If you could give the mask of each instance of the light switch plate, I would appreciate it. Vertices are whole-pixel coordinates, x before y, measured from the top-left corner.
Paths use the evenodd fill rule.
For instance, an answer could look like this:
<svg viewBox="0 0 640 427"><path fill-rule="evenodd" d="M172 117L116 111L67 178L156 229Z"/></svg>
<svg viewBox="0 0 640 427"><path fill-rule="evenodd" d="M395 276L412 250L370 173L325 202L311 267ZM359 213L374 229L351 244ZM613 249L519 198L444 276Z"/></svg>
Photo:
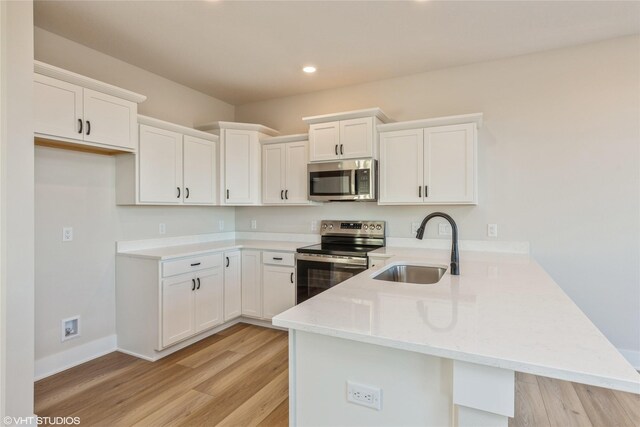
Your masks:
<svg viewBox="0 0 640 427"><path fill-rule="evenodd" d="M166 234L166 224L164 223L160 223L159 226L159 234L164 235L162 234Z"/></svg>
<svg viewBox="0 0 640 427"><path fill-rule="evenodd" d="M73 239L73 227L63 227L62 236L62 241L65 242L72 241Z"/></svg>
<svg viewBox="0 0 640 427"><path fill-rule="evenodd" d="M498 235L498 225L496 224L487 224L487 236L490 237L497 237Z"/></svg>

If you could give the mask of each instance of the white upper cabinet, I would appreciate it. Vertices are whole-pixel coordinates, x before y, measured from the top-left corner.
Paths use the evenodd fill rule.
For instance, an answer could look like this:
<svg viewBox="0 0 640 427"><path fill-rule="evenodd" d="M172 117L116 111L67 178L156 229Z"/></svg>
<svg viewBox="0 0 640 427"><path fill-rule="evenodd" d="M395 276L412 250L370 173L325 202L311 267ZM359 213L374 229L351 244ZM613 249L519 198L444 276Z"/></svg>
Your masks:
<svg viewBox="0 0 640 427"><path fill-rule="evenodd" d="M262 152L260 140L278 134L278 132L262 125L230 122L214 122L197 127L198 129L215 134L220 135L221 144L220 153L221 159L220 170L220 203L224 205L258 205L262 203L262 189L261 180Z"/></svg>
<svg viewBox="0 0 640 427"><path fill-rule="evenodd" d="M380 191L379 204L477 204L477 129L482 121L482 114L467 114L469 115L447 117L392 124L380 126Z"/></svg>
<svg viewBox="0 0 640 427"><path fill-rule="evenodd" d="M121 154L116 157L116 200L118 204L136 204L213 205L217 204L217 161L218 155L217 136L159 120L144 116L138 116L139 126L139 148L137 154Z"/></svg>
<svg viewBox="0 0 640 427"><path fill-rule="evenodd" d="M294 135L270 138L263 140L263 174L262 178L263 198L263 204L296 205L305 205L310 203L308 199L307 168L309 143L307 139L307 134Z"/></svg>
<svg viewBox="0 0 640 427"><path fill-rule="evenodd" d="M36 61L34 79L34 131L37 138L77 145L86 145L103 150L135 152L138 145L137 118L137 103L144 101L144 96Z"/></svg>
<svg viewBox="0 0 640 427"><path fill-rule="evenodd" d="M334 161L344 159L377 158L378 131L376 126L391 121L379 108L361 110L302 118L309 126L310 162Z"/></svg>

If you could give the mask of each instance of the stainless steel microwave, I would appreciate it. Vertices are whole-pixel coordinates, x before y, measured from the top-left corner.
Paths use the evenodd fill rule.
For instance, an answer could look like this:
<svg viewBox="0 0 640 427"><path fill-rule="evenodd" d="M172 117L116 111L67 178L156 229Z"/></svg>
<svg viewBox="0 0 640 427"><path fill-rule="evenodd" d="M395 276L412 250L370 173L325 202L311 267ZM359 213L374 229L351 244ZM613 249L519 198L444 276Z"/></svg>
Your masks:
<svg viewBox="0 0 640 427"><path fill-rule="evenodd" d="M319 163L312 163L308 164L309 199L313 201L377 201L377 161L373 159L349 160L337 162Z"/></svg>

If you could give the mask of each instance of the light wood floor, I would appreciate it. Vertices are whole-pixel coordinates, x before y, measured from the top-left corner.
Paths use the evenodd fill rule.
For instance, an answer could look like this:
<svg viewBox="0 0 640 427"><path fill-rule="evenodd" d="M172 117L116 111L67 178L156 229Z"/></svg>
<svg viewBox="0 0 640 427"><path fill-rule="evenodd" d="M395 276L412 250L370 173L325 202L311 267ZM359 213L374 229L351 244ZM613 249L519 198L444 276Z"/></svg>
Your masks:
<svg viewBox="0 0 640 427"><path fill-rule="evenodd" d="M40 416L79 416L83 426L150 426L173 425L196 426L286 426L288 421L288 353L286 332L239 324L153 363L115 352L35 383L36 414ZM640 426L640 396L523 374L518 374L516 384L516 416L510 422L511 427L530 426Z"/></svg>

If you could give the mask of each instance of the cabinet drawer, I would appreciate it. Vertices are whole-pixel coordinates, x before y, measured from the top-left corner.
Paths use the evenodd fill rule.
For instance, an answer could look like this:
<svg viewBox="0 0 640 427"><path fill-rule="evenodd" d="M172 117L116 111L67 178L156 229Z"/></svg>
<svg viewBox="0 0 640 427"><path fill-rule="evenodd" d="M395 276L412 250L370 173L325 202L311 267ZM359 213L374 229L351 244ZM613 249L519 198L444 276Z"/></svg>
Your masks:
<svg viewBox="0 0 640 427"><path fill-rule="evenodd" d="M217 253L215 254L210 254L187 258L173 261L163 262L162 269L162 273L163 277L167 277L209 268L221 267L223 263L223 253Z"/></svg>
<svg viewBox="0 0 640 427"><path fill-rule="evenodd" d="M266 250L263 254L263 264L267 264L289 266L295 266L295 253L270 252L266 252Z"/></svg>

